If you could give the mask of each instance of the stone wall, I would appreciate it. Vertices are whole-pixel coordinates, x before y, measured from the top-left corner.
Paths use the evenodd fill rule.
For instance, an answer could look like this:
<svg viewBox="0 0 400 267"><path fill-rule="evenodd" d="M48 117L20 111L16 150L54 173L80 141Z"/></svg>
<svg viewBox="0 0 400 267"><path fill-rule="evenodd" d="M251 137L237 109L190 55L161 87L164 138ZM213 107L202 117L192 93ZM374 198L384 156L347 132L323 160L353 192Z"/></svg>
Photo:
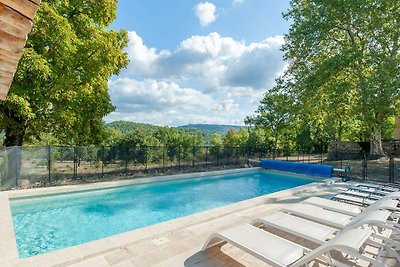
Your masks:
<svg viewBox="0 0 400 267"><path fill-rule="evenodd" d="M360 159L364 157L364 153L369 153L369 142L351 142L335 141L331 141L328 151L328 160L351 159ZM400 156L400 140L387 140L389 141L383 141L382 147L383 146L384 154L389 155Z"/></svg>
<svg viewBox="0 0 400 267"><path fill-rule="evenodd" d="M394 138L394 139L399 140L400 140L400 117L396 117L395 123Z"/></svg>
<svg viewBox="0 0 400 267"><path fill-rule="evenodd" d="M327 159L330 160L348 159L347 160L353 159L357 159L362 158L364 154L361 145L358 143L354 142L332 141L329 146L328 151Z"/></svg>

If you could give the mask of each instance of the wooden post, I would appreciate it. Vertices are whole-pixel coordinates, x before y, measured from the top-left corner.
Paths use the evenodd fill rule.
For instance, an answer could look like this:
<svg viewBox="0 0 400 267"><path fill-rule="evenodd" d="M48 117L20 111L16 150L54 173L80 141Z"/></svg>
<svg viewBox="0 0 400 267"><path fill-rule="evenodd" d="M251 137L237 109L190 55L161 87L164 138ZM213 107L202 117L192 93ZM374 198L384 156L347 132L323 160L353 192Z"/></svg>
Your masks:
<svg viewBox="0 0 400 267"><path fill-rule="evenodd" d="M10 87L20 59L22 55L22 51L26 43L28 33L29 33L33 25L33 20L41 0L0 0L0 99L4 100L7 96L8 91Z"/></svg>

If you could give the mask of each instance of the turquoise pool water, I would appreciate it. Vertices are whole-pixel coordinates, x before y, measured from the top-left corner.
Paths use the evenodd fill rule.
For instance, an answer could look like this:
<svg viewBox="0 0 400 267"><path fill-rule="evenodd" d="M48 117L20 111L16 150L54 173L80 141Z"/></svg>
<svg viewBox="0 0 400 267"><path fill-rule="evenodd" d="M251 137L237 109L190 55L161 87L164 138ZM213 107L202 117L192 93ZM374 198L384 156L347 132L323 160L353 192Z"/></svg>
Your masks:
<svg viewBox="0 0 400 267"><path fill-rule="evenodd" d="M125 232L176 218L274 192L306 184L316 180L263 171L249 171L223 175L128 186L110 189L43 197L11 200L11 207L18 250L20 258L36 255Z"/></svg>

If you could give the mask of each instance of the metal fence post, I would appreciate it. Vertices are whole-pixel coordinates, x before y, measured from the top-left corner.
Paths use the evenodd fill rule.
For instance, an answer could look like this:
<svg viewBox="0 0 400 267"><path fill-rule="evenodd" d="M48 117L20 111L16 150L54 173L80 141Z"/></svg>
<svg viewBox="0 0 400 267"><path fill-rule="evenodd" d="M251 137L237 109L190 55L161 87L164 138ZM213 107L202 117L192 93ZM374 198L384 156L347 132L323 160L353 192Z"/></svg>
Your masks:
<svg viewBox="0 0 400 267"><path fill-rule="evenodd" d="M149 148L146 144L145 149L145 173L148 173L148 148Z"/></svg>
<svg viewBox="0 0 400 267"><path fill-rule="evenodd" d="M128 146L126 145L122 148L124 148L124 153L125 167L125 171L124 171L126 175L128 172Z"/></svg>
<svg viewBox="0 0 400 267"><path fill-rule="evenodd" d="M196 150L195 152L196 148L196 147L193 146L192 151L192 157L193 155L192 164L192 168L196 167L195 166L195 162Z"/></svg>
<svg viewBox="0 0 400 267"><path fill-rule="evenodd" d="M217 164L215 165L219 166L219 149L220 149L218 145L216 152L217 152L216 158L216 162Z"/></svg>
<svg viewBox="0 0 400 267"><path fill-rule="evenodd" d="M162 164L163 172L165 172L165 148L167 147L163 146L162 157Z"/></svg>
<svg viewBox="0 0 400 267"><path fill-rule="evenodd" d="M207 145L206 149L205 160L205 166L207 169L208 163L208 152L209 148Z"/></svg>
<svg viewBox="0 0 400 267"><path fill-rule="evenodd" d="M74 146L73 149L74 156L73 157L73 179L77 179L77 161L76 146Z"/></svg>
<svg viewBox="0 0 400 267"><path fill-rule="evenodd" d="M394 159L393 155L390 155L389 166L389 183L394 183L394 172L395 168L394 163Z"/></svg>
<svg viewBox="0 0 400 267"><path fill-rule="evenodd" d="M101 175L103 178L104 174L104 151L105 149L103 145L101 148L101 160L100 158L101 162Z"/></svg>
<svg viewBox="0 0 400 267"><path fill-rule="evenodd" d="M51 163L52 165L51 160L51 147L52 146L48 145L48 181L49 185L51 182Z"/></svg>
<svg viewBox="0 0 400 267"><path fill-rule="evenodd" d="M15 157L16 159L15 166L15 170L16 184L16 188L19 188L18 179L19 181L19 172L18 168L19 170L18 164L19 166L19 148L17 145L15 148L15 155L16 153Z"/></svg>
<svg viewBox="0 0 400 267"><path fill-rule="evenodd" d="M362 169L362 176L363 180L367 180L367 156L365 152L364 152L363 156Z"/></svg>
<svg viewBox="0 0 400 267"><path fill-rule="evenodd" d="M181 170L181 148L179 145L178 150L178 169Z"/></svg>
<svg viewBox="0 0 400 267"><path fill-rule="evenodd" d="M323 162L323 153L322 148L321 146L320 159L320 164L324 163Z"/></svg>
<svg viewBox="0 0 400 267"><path fill-rule="evenodd" d="M343 155L344 154L340 153L340 168L343 169Z"/></svg>

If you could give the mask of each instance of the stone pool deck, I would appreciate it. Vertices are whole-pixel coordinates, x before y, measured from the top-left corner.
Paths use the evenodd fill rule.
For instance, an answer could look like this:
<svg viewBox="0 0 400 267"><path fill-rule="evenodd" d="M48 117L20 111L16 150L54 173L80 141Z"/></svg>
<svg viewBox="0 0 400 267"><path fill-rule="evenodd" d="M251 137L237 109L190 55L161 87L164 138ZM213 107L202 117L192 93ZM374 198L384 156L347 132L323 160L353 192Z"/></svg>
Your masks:
<svg viewBox="0 0 400 267"><path fill-rule="evenodd" d="M211 233L245 222L250 222L254 219L278 210L288 205L299 202L306 198L313 196L329 197L347 189L350 183L343 183L338 179L329 179L248 200L154 225L95 241L28 258L24 259L18 259L9 203L9 197L20 197L27 193L19 191L0 192L0 214L5 215L0 218L0 266L94 266L98 267L105 266L184 266L188 267L193 266L268 266L263 262L228 244L223 246L211 249L206 252L201 252L201 247ZM66 191L77 190L76 185L62 189ZM83 190L90 189L96 185L79 186ZM43 194L43 189L36 191L35 194ZM47 193L53 190L57 191L61 189L47 189Z"/></svg>

